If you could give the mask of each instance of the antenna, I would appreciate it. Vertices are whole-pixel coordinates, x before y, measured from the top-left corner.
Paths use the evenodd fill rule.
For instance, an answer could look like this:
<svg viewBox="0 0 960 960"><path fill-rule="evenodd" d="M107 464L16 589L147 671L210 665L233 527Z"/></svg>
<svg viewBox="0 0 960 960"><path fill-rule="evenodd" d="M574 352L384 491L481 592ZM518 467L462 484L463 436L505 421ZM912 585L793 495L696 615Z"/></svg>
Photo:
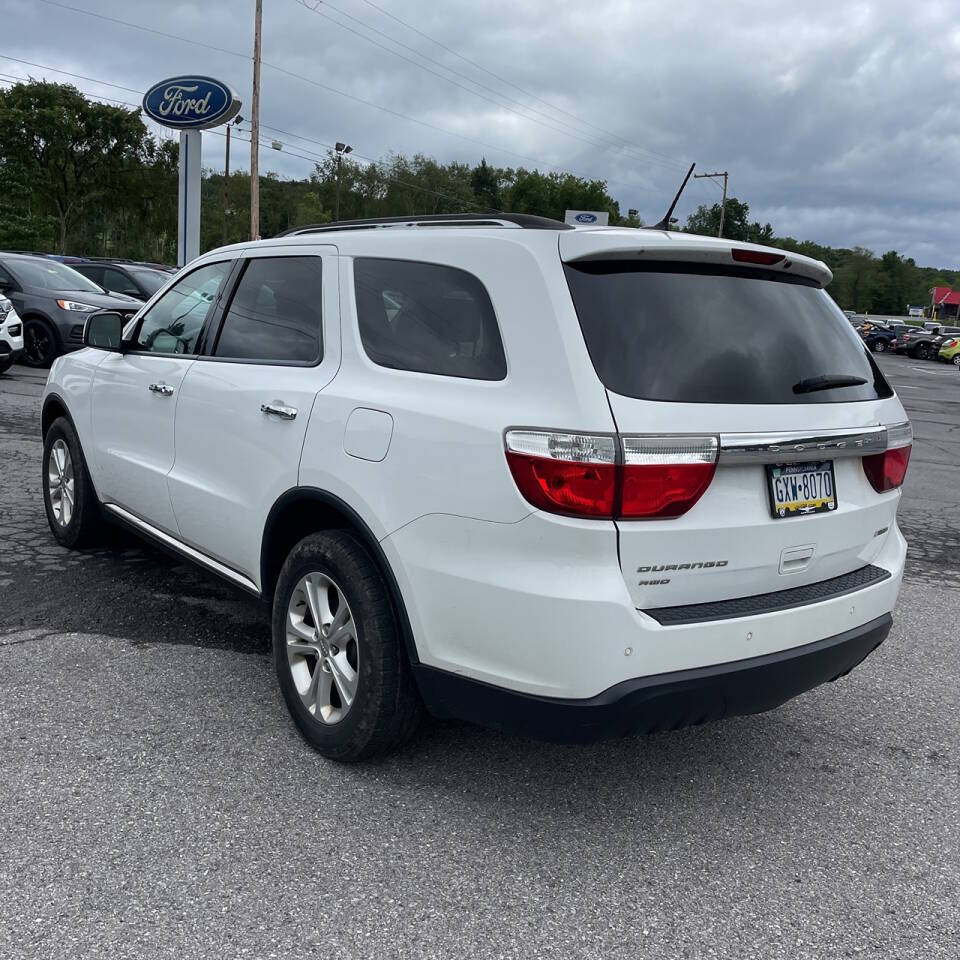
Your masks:
<svg viewBox="0 0 960 960"><path fill-rule="evenodd" d="M670 228L670 219L685 187L692 174L696 163L692 163L679 189L663 219L659 222L648 229L663 230L668 231Z"/></svg>

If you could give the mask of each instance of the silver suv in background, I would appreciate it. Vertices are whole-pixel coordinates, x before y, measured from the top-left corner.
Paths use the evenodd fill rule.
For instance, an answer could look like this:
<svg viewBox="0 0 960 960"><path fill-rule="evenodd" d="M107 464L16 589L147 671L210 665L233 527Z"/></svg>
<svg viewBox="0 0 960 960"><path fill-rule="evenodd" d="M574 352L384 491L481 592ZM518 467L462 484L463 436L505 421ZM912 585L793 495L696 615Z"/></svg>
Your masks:
<svg viewBox="0 0 960 960"><path fill-rule="evenodd" d="M108 293L100 286L69 267L47 257L16 254L0 253L0 295L11 301L23 324L22 362L32 367L48 367L58 355L81 348L85 320L91 313L105 309L117 311L126 319L132 318L142 304L141 300L128 296Z"/></svg>

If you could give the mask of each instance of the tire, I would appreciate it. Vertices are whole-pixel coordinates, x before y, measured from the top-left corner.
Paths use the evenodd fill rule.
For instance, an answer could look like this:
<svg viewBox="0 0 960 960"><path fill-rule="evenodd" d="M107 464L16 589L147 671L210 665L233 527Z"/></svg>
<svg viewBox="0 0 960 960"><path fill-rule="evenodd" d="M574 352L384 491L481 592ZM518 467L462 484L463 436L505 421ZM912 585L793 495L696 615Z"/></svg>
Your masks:
<svg viewBox="0 0 960 960"><path fill-rule="evenodd" d="M345 531L329 531L308 536L296 545L283 565L274 595L272 626L274 659L280 688L292 719L311 746L328 759L353 763L392 751L412 736L424 712L407 657L404 642L387 588L374 561L356 537Z"/></svg>
<svg viewBox="0 0 960 960"><path fill-rule="evenodd" d="M13 358L8 356L9 357L0 358L0 374L5 373L12 366L14 361Z"/></svg>
<svg viewBox="0 0 960 960"><path fill-rule="evenodd" d="M885 341L879 339L874 342L872 349L876 353L883 353L887 350L887 345Z"/></svg>
<svg viewBox="0 0 960 960"><path fill-rule="evenodd" d="M960 352L953 357L951 361L953 365L960 367Z"/></svg>
<svg viewBox="0 0 960 960"><path fill-rule="evenodd" d="M23 319L24 350L20 361L31 368L48 368L60 353L57 334L52 325L42 318L31 317Z"/></svg>
<svg viewBox="0 0 960 960"><path fill-rule="evenodd" d="M919 352L919 356L923 359L928 360L932 360L936 358L936 353L933 347L927 343L921 346Z"/></svg>
<svg viewBox="0 0 960 960"><path fill-rule="evenodd" d="M44 438L42 461L42 487L47 520L54 537L61 545L72 549L92 545L100 540L105 523L85 462L76 432L68 419L60 416L49 428Z"/></svg>

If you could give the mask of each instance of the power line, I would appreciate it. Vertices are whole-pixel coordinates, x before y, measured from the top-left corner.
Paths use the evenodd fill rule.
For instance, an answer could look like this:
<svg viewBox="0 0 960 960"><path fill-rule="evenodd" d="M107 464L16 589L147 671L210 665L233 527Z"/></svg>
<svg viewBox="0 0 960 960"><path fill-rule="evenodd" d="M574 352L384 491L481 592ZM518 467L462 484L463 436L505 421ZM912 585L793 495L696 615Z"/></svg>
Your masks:
<svg viewBox="0 0 960 960"><path fill-rule="evenodd" d="M412 116L363 98L264 60L262 64L272 70L349 100L372 108L397 118L504 155L526 161L544 169L557 172L577 172L571 169L565 169L537 158L482 141ZM190 44L249 61L251 57L244 53L148 27L141 24L102 14L55 0L40 0L40 2L56 7L169 39ZM631 189L651 190L630 185Z"/></svg>
<svg viewBox="0 0 960 960"><path fill-rule="evenodd" d="M558 119L508 96L445 65L334 5L326 0L295 0L298 4L353 34L432 75L518 116L545 128L601 149L623 151L623 147L609 142L603 142L566 122ZM432 64L514 105L543 117L546 123L481 94L405 56L343 23L321 10L321 6L331 10L410 52ZM644 157L630 157L640 162L672 167L684 165L672 158Z"/></svg>
<svg viewBox="0 0 960 960"><path fill-rule="evenodd" d="M367 5L468 64L499 81L515 89L555 111L575 120L579 124L590 127L619 142L672 163L682 168L687 167L685 162L634 143L621 136L587 121L554 104L464 55L416 27L412 24L380 6L370 0L361 0Z"/></svg>
<svg viewBox="0 0 960 960"><path fill-rule="evenodd" d="M482 205L411 182L399 178L387 172L380 161L353 152L356 158L378 167L382 176L391 182L456 203L481 209ZM301 154L288 148L292 145L277 140L285 149L281 152L286 156L291 156L308 161L314 166L326 158L304 148L298 148L307 152ZM140 110L141 104L104 96L86 91L81 91L87 96ZM69 76L101 84L106 82L33 63L0 55L7 59L59 72ZM321 141L261 124L264 129L271 130L282 135L309 141L332 149L332 146ZM0 73L0 81L11 83L23 83L25 78ZM264 147L272 148L274 142L260 137L257 142ZM112 86L142 95L141 91L114 84L105 84ZM252 137L242 137L235 133L233 137L246 143L252 143ZM224 132L214 129L204 131L218 136L227 137Z"/></svg>

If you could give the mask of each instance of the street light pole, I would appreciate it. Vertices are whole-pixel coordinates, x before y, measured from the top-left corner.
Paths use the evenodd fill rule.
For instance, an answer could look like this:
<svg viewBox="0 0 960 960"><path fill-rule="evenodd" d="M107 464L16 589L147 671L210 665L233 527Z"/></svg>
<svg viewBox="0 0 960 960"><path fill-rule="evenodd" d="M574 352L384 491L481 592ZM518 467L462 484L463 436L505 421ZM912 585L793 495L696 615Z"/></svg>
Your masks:
<svg viewBox="0 0 960 960"><path fill-rule="evenodd" d="M340 194L341 182L341 169L342 159L345 154L349 154L352 150L352 146L338 141L335 145L337 167L336 168L335 216L334 221L339 221Z"/></svg>
<svg viewBox="0 0 960 960"><path fill-rule="evenodd" d="M228 243L228 220L229 198L230 154L231 132L232 124L228 123L226 127L225 168L224 181L223 210L223 219L222 242L224 246Z"/></svg>
<svg viewBox="0 0 960 960"><path fill-rule="evenodd" d="M253 62L253 75L251 129L251 199L250 210L251 222L250 231L252 240L259 240L260 228L259 205L259 116L260 94L261 42L262 0L256 0L255 9L255 24Z"/></svg>

